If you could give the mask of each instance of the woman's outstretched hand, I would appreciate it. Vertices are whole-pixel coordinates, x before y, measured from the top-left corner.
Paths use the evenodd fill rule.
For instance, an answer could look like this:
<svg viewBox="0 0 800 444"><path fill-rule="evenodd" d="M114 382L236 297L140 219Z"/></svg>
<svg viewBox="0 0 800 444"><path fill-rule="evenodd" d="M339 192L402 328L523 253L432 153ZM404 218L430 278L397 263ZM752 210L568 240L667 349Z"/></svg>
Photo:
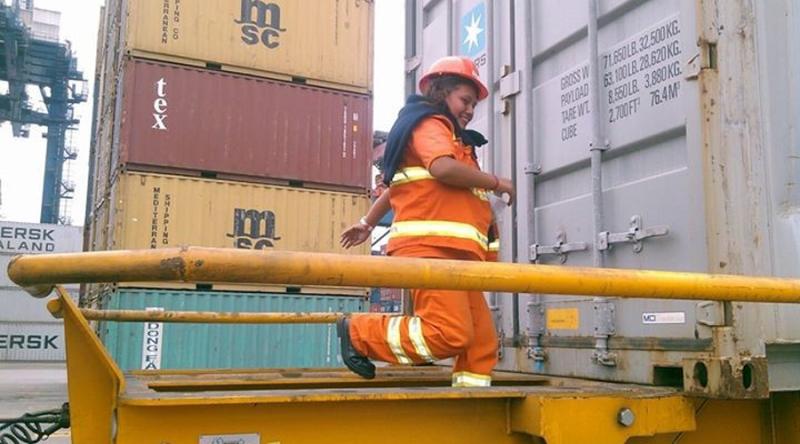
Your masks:
<svg viewBox="0 0 800 444"><path fill-rule="evenodd" d="M346 249L348 249L360 245L370 238L371 232L369 227L360 223L356 223L343 231L340 237L340 245Z"/></svg>

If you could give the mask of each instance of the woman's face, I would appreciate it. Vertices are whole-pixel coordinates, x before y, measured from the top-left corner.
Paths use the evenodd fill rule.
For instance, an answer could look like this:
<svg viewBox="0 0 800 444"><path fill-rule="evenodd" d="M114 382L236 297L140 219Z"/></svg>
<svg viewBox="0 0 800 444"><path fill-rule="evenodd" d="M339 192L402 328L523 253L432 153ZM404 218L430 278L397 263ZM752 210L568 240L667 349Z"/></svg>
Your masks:
<svg viewBox="0 0 800 444"><path fill-rule="evenodd" d="M460 84L452 91L448 95L445 100L449 110L457 120L462 129L465 128L472 119L474 114L474 109L477 104L477 91L473 86L466 84Z"/></svg>

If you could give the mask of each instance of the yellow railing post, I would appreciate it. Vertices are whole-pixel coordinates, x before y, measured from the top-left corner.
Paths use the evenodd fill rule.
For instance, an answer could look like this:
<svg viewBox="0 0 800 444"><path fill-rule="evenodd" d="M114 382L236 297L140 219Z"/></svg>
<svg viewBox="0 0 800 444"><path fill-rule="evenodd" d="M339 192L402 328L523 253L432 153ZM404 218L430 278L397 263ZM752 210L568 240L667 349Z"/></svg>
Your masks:
<svg viewBox="0 0 800 444"><path fill-rule="evenodd" d="M113 442L112 434L115 411L120 394L125 391L125 380L121 371L109 355L82 315L70 296L63 288L58 287L59 298L48 302L48 309L55 315L64 318L65 339L67 352L68 390L70 406L71 435L74 443L96 443Z"/></svg>

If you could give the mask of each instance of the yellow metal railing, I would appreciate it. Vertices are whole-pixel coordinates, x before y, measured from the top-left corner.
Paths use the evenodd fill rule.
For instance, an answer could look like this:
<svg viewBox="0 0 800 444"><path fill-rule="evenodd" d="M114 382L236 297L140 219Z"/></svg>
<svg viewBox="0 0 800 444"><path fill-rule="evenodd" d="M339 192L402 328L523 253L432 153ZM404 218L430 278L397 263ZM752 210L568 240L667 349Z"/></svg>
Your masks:
<svg viewBox="0 0 800 444"><path fill-rule="evenodd" d="M618 444L631 438L694 431L696 403L691 398L670 390L634 394L629 387L601 392L584 384L562 390L555 386L540 390L521 385L504 392L502 387L468 391L369 391L365 382L354 375L340 379L352 387L366 388L335 393L321 390L303 392L231 389L266 383L252 374L236 375L236 380L214 372L200 379L191 371L171 381L168 373L154 373L150 379L140 375L123 375L86 320L236 323L332 323L343 313L253 313L171 312L79 309L62 287L57 287L59 298L47 302L50 312L64 317L72 438L75 443L139 443L156 433L161 441L189 442L205 430L239 430L289 437L302 436L309 417L337 417L337 427L324 428L327 437L344 442L363 429L365 413L384 408L372 418L395 418L406 411L405 421L428 433L441 433L442 418L447 418L447 433L472 427L460 441L471 441L482 432L481 442L529 442L531 436L543 437L549 443L597 442ZM459 289L506 292L759 302L800 302L800 280L653 271L602 269L398 258L363 257L323 254L192 248L22 256L13 259L8 269L12 280L38 297L48 294L55 285L71 283L165 281L189 282L365 286ZM629 427L621 427L615 419L623 409L635 413L637 420ZM373 432L377 437L388 423L382 423ZM462 420L454 430L451 425L453 418ZM280 418L274 423L264 424L265 418ZM158 428L157 424L170 424L169 428ZM592 428L574 426L591 423Z"/></svg>
<svg viewBox="0 0 800 444"><path fill-rule="evenodd" d="M356 286L400 288L427 288L525 293L606 296L613 297L793 303L800 303L800 280L779 278L658 271L571 267L426 259L398 258L291 252L242 250L195 247L180 248L20 256L11 261L8 272L13 281L37 297L49 294L55 284L80 283L162 281L299 285Z"/></svg>

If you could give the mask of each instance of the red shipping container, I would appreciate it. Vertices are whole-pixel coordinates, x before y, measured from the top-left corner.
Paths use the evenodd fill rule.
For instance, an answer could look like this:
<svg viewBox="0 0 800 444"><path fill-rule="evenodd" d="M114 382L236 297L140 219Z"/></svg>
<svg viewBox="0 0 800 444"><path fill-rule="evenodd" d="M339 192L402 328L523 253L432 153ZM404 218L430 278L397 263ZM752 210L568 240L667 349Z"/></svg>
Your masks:
<svg viewBox="0 0 800 444"><path fill-rule="evenodd" d="M361 192L369 190L372 137L372 102L369 96L271 80L129 58L124 62L120 128L119 138L114 142L113 165L139 171L169 172L246 180L271 179L310 187L337 188Z"/></svg>
<svg viewBox="0 0 800 444"><path fill-rule="evenodd" d="M380 291L380 301L398 301L402 300L402 290L394 288L382 288Z"/></svg>

